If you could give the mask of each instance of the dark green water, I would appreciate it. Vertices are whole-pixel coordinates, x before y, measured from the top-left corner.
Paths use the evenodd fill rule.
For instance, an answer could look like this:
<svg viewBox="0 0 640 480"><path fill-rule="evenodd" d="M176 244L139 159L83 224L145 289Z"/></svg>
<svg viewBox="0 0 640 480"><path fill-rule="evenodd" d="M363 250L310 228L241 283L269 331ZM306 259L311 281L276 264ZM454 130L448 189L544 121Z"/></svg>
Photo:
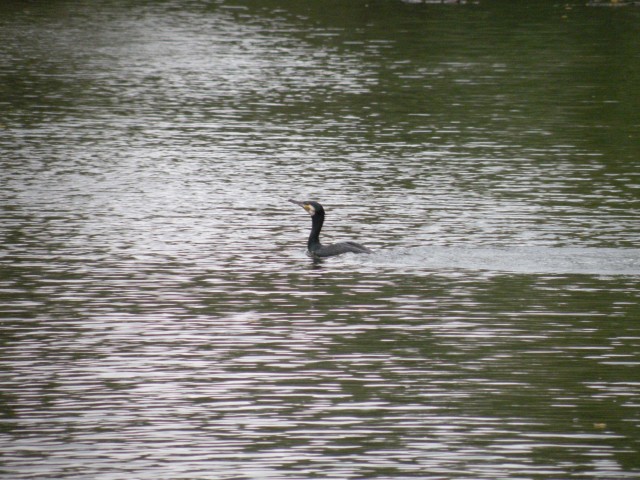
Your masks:
<svg viewBox="0 0 640 480"><path fill-rule="evenodd" d="M390 1L138 2L5 2L0 9L0 477L10 479L405 479L640 479L640 9L633 7L586 7L576 2L480 2L475 5L414 4ZM304 253L310 220L287 198L316 199L328 209L324 240L357 240L376 250L369 256L349 255L314 264Z"/></svg>

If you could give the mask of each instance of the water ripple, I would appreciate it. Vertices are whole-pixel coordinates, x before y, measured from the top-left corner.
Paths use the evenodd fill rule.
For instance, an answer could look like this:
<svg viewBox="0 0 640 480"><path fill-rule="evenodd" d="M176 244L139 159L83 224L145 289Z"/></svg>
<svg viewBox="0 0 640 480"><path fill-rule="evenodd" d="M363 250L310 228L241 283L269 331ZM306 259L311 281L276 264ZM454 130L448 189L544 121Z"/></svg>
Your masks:
<svg viewBox="0 0 640 480"><path fill-rule="evenodd" d="M0 446L4 472L12 478L179 479L214 478L637 478L640 343L638 298L640 271L637 171L637 87L635 9L584 13L580 7L539 6L505 12L488 5L364 4L360 2L264 5L193 2L127 5L107 1L98 6L78 1L72 14L60 5L11 3L0 14L0 76L6 86L0 125L0 343ZM327 209L325 241L354 239L370 245L376 253L314 262L304 255L310 218L285 201L291 197L320 199Z"/></svg>

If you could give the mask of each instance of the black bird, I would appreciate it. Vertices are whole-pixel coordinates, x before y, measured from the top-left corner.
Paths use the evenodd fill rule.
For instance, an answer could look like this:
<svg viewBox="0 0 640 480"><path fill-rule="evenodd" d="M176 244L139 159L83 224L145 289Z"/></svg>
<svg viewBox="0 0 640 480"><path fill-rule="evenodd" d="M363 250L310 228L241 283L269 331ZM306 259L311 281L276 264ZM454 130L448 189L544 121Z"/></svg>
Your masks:
<svg viewBox="0 0 640 480"><path fill-rule="evenodd" d="M289 201L304 208L311 216L312 220L312 226L307 245L309 255L313 257L326 257L338 255L349 252L354 253L372 253L372 251L363 245L350 241L326 245L321 245L319 237L325 218L325 211L320 203L313 201L298 201L289 199Z"/></svg>

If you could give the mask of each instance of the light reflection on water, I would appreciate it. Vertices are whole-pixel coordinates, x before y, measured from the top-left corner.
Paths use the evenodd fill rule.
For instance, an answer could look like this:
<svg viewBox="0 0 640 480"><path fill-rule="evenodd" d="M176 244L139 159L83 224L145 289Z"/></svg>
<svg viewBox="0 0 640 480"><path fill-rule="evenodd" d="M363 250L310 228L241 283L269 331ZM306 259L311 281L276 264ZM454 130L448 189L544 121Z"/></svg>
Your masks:
<svg viewBox="0 0 640 480"><path fill-rule="evenodd" d="M350 6L345 13L247 6L186 4L123 8L105 3L100 9L80 5L76 16L41 7L14 6L2 19L2 76L13 87L1 125L2 204L0 432L4 471L12 478L593 478L638 478L640 339L638 298L640 269L637 172L633 109L616 109L617 102L634 105L631 87L612 92L584 73L598 72L610 58L572 41L559 50L536 48L565 31L551 21L543 32L515 30L508 17L487 26L482 8L415 10L426 6ZM315 264L303 254L310 218L285 200L290 197L320 199L328 209L326 238L359 240L377 250L372 256L347 256ZM637 12L598 12L625 28ZM626 82L638 77L638 63L626 62ZM572 20L594 22L591 11L578 9ZM506 40L513 34L528 56ZM367 15L363 24L350 8Z"/></svg>

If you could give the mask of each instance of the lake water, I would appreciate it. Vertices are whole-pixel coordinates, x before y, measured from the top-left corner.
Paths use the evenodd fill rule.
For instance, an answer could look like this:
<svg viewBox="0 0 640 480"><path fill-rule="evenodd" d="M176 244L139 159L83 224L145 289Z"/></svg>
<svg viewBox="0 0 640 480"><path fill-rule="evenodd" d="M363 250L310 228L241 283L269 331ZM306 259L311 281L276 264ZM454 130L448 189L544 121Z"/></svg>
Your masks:
<svg viewBox="0 0 640 480"><path fill-rule="evenodd" d="M586 7L577 2L484 2L456 6L392 1L91 1L3 2L0 17L0 477L10 479L456 479L640 479L640 10L636 7ZM310 217L287 198L321 200L327 211L324 241L355 240L374 249L373 255L347 255L316 263L305 255Z"/></svg>

